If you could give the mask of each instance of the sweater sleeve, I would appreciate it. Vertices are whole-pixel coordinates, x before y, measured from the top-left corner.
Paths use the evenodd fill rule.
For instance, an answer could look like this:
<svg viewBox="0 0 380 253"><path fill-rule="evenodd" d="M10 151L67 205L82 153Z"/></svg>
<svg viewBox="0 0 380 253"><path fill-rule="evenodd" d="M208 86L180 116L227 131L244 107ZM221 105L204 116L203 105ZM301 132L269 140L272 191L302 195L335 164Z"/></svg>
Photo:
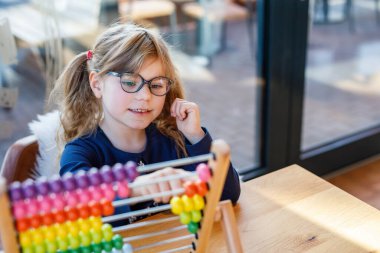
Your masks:
<svg viewBox="0 0 380 253"><path fill-rule="evenodd" d="M84 143L74 142L67 143L62 154L60 162L60 172L59 172L61 176L66 173L69 172L75 173L79 170L88 170L92 167L94 167L96 163L94 160L95 154L98 153L89 146L91 145L84 145Z"/></svg>
<svg viewBox="0 0 380 253"><path fill-rule="evenodd" d="M223 190L221 200L225 200L229 199L234 205L238 200L241 192L240 185L240 180L238 174L231 163L230 163ZM186 149L191 157L194 156L205 154L209 153L210 151L212 140L211 136L207 130L203 128L205 135L199 142L192 145L190 142L186 141ZM190 170L187 167L186 169Z"/></svg>

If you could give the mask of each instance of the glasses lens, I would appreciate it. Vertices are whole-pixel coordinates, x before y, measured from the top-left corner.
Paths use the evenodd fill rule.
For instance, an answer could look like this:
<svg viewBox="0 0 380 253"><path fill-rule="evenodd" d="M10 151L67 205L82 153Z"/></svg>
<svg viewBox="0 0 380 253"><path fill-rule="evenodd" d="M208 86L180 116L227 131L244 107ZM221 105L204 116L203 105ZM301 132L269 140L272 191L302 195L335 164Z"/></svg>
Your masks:
<svg viewBox="0 0 380 253"><path fill-rule="evenodd" d="M169 90L171 82L170 79L163 77L159 77L152 79L150 83L150 88L151 92L155 95L161 96L166 94Z"/></svg>
<svg viewBox="0 0 380 253"><path fill-rule="evenodd" d="M143 81L139 75L130 74L128 73L124 73L120 78L121 85L123 90L130 93L132 92L136 92Z"/></svg>

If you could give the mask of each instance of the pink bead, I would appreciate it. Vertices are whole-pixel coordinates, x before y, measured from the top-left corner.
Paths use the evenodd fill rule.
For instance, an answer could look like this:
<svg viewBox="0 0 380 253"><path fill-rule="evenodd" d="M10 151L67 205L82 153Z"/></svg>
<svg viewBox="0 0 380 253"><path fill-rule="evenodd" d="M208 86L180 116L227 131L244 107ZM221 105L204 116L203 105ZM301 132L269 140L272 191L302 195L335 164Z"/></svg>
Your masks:
<svg viewBox="0 0 380 253"><path fill-rule="evenodd" d="M37 200L35 199L29 199L28 203L26 203L28 210L28 215L30 216L34 216L38 214L39 212L39 205Z"/></svg>
<svg viewBox="0 0 380 253"><path fill-rule="evenodd" d="M74 192L67 192L66 196L66 200L69 207L76 207L79 203L79 199L76 193Z"/></svg>
<svg viewBox="0 0 380 253"><path fill-rule="evenodd" d="M102 189L98 186L95 187L93 186L89 188L89 189L91 193L93 201L94 199L97 203L98 202L103 198L103 193Z"/></svg>
<svg viewBox="0 0 380 253"><path fill-rule="evenodd" d="M50 213L52 209L53 205L53 204L48 196L45 196L39 199L39 204L42 211L46 213Z"/></svg>
<svg viewBox="0 0 380 253"><path fill-rule="evenodd" d="M13 216L17 219L22 219L26 217L26 215L27 215L25 206L22 200L20 201L16 201L18 202L13 203Z"/></svg>
<svg viewBox="0 0 380 253"><path fill-rule="evenodd" d="M115 191L113 189L113 185L111 184L102 184L101 189L102 187L103 192L103 196L108 200L112 202L114 199L116 195Z"/></svg>
<svg viewBox="0 0 380 253"><path fill-rule="evenodd" d="M63 194L52 194L51 197L53 203L53 207L58 211L63 210L66 204L65 200L63 196Z"/></svg>
<svg viewBox="0 0 380 253"><path fill-rule="evenodd" d="M204 163L202 163L197 166L196 171L198 175L199 178L204 182L208 182L211 177L211 172L209 166Z"/></svg>
<svg viewBox="0 0 380 253"><path fill-rule="evenodd" d="M120 198L127 198L130 194L130 190L128 186L128 182L127 180L123 180L125 181L117 182L117 194L119 197Z"/></svg>
<svg viewBox="0 0 380 253"><path fill-rule="evenodd" d="M87 205L91 200L92 196L88 189L78 189L80 190L76 190L78 191L76 192L79 197L80 203L84 205Z"/></svg>

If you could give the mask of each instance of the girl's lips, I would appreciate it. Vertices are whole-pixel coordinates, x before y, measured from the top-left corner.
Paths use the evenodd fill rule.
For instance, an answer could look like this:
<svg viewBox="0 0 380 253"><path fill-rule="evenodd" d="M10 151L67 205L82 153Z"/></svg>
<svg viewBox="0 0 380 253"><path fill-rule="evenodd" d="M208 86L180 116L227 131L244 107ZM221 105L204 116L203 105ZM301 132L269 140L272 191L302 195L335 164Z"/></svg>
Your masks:
<svg viewBox="0 0 380 253"><path fill-rule="evenodd" d="M129 111L136 113L147 113L152 111L153 110L145 109L129 109Z"/></svg>

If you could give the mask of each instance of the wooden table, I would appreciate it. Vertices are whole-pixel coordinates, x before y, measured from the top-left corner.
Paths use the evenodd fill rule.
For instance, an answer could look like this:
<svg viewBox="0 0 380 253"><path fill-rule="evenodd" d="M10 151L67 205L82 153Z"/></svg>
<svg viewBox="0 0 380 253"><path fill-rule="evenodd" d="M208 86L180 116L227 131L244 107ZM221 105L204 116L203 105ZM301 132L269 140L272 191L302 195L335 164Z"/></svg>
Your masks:
<svg viewBox="0 0 380 253"><path fill-rule="evenodd" d="M374 252L380 250L380 211L372 207L334 186L297 165L293 165L242 184L242 194L235 211L243 247L246 252ZM210 245L210 252L227 252L219 225L215 227Z"/></svg>

